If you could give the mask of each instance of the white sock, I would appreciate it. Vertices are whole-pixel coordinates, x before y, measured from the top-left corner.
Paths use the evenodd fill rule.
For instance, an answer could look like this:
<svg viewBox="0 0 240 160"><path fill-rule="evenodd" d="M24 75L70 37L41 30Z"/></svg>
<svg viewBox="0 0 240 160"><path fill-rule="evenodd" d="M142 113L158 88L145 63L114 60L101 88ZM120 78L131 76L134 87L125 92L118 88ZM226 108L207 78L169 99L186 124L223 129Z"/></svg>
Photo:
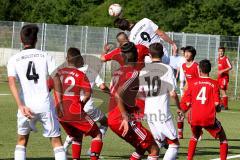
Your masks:
<svg viewBox="0 0 240 160"><path fill-rule="evenodd" d="M20 145L16 145L14 156L14 160L26 160L26 150L25 146Z"/></svg>
<svg viewBox="0 0 240 160"><path fill-rule="evenodd" d="M72 144L73 138L67 135L67 137L66 138L63 146L65 151L67 151L69 146Z"/></svg>
<svg viewBox="0 0 240 160"><path fill-rule="evenodd" d="M179 146L174 144L170 144L169 147L166 152L164 156L163 160L176 160L177 155Z"/></svg>
<svg viewBox="0 0 240 160"><path fill-rule="evenodd" d="M158 160L159 156L149 156L148 155L147 160Z"/></svg>
<svg viewBox="0 0 240 160"><path fill-rule="evenodd" d="M67 160L67 157L64 149L63 146L59 146L61 147L55 147L54 150L55 160Z"/></svg>
<svg viewBox="0 0 240 160"><path fill-rule="evenodd" d="M108 128L109 127L101 125L99 128L99 129L102 134L103 137L105 135Z"/></svg>

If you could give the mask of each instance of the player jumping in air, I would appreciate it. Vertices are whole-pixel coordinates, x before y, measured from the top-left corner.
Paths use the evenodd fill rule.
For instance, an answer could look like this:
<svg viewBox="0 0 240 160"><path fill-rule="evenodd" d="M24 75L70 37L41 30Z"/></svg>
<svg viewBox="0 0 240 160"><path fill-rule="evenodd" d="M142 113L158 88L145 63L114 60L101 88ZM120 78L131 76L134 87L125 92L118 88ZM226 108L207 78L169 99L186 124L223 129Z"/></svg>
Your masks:
<svg viewBox="0 0 240 160"><path fill-rule="evenodd" d="M196 51L194 47L190 46L186 46L184 49L184 56L186 60L186 63L183 63L181 68L180 69L181 75L184 75L186 80L185 89L186 90L188 86L188 84L190 84L192 80L199 77L199 74L198 63L194 61L194 59L196 55ZM184 118L182 117L178 117L178 123L177 121L178 131L178 138L181 139L183 138L184 120ZM184 95L181 100L181 104L182 102L184 104L185 102ZM181 77L180 79L182 79Z"/></svg>
<svg viewBox="0 0 240 160"><path fill-rule="evenodd" d="M132 42L129 42L124 44L121 48L122 55L124 58L125 65L120 67L119 69L114 72L111 82L111 86L110 88L111 92L109 106L108 124L112 131L134 147L136 151L131 155L130 160L136 160L141 159L141 156L144 155L145 151L148 151L149 154L148 157L149 160L157 160L158 158L159 151L158 147L153 138L150 132L144 127L142 125L140 121L136 121L134 115L138 108L135 104L135 100L138 92L139 86L139 77L138 79L139 71L135 67L137 60L137 50L135 46Z"/></svg>
<svg viewBox="0 0 240 160"><path fill-rule="evenodd" d="M225 48L223 47L219 47L218 50L218 82L221 92L222 96L222 100L221 100L223 105L226 110L228 109L228 97L226 92L228 88L229 78L229 72L232 68L232 66L230 62L228 57L226 56L225 55Z"/></svg>
<svg viewBox="0 0 240 160"><path fill-rule="evenodd" d="M87 77L84 73L78 69L83 63L83 59L80 52L77 48L69 48L67 54L67 58L68 66L60 69L57 71L60 77L62 83L63 91L63 117L60 117L59 119L62 126L68 135L73 138L72 147L72 158L75 160L80 160L81 149L81 145L83 134L89 135L93 138L91 142L91 160L98 160L103 145L102 140L102 135L97 125L84 110L85 105L87 104L91 96L91 86Z"/></svg>
<svg viewBox="0 0 240 160"><path fill-rule="evenodd" d="M170 105L169 107L170 100L170 96L174 98L177 106L179 115L183 115L181 109L180 111L180 106L178 96L176 92L176 80L171 66L162 63L161 59L163 55L163 47L161 43L154 43L149 46L152 62L153 63L145 64L144 68L141 70L140 75L141 78L139 91L144 91L146 96L145 103L145 115L147 119L148 124L157 144L161 147L161 143L166 140L169 146L164 156L163 160L175 160L177 156L179 145L178 137L177 136L177 132L175 128L172 115L170 111Z"/></svg>
<svg viewBox="0 0 240 160"><path fill-rule="evenodd" d="M7 70L8 68L8 74L9 86L12 93L18 106L17 124L18 126L18 137L14 155L14 160L26 160L26 147L29 139L30 131L35 129L35 125L38 121L42 124L43 128L43 136L50 138L56 160L67 160L66 156L61 140L59 123L56 118L55 113L53 102L51 102L50 94L48 89L47 82L48 77L55 68L55 64L52 58L46 53L36 49L35 48L37 42L38 26L31 24L22 27L20 34L21 40L24 46L23 50L17 54L11 57L8 63ZM61 95L61 86L59 76L54 74L53 78L55 82L54 89L58 91L57 97L60 102L62 102ZM21 88L22 89L18 90L16 84L16 80L19 80ZM60 109L61 108L57 107L59 115L61 113ZM58 104L61 106L61 103Z"/></svg>
<svg viewBox="0 0 240 160"><path fill-rule="evenodd" d="M132 23L127 20L123 18L117 18L114 22L115 26L122 30L126 30L130 32L129 39L129 41L134 43L137 44L141 44L147 46L145 47L149 47L150 44L158 42L162 42L163 40L171 45L174 53L177 51L177 47L174 41L172 41L170 37L163 31L153 22L149 19L148 18L144 18L136 23ZM164 55L162 59L163 63L168 64L169 64L169 56L167 51L165 47L164 50Z"/></svg>
<svg viewBox="0 0 240 160"><path fill-rule="evenodd" d="M198 139L201 134L203 128L207 130L214 138L219 139L220 143L220 160L226 160L227 156L228 148L228 144L226 136L223 128L220 123L216 118L216 112L219 108L220 101L219 92L218 82L214 80L209 77L209 74L211 70L211 64L209 60L202 60L199 64L200 73L200 77L193 80L189 86L187 91L185 92L184 96L186 100L186 105L181 106L182 109L186 111L189 110L188 119L189 123L191 126L192 133L192 137L189 142L188 153L188 160L192 160L194 156Z"/></svg>

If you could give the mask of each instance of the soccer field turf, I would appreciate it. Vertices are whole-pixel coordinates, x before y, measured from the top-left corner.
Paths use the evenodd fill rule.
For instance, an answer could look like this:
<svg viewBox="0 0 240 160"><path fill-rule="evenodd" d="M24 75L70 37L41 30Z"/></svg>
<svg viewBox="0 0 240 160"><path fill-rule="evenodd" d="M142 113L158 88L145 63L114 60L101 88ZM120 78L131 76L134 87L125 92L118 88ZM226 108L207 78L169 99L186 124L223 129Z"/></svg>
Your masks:
<svg viewBox="0 0 240 160"><path fill-rule="evenodd" d="M0 83L0 150L0 159L13 159L13 155L15 147L16 139L16 116L17 108L14 101L12 97L8 88L7 83ZM230 111L223 111L217 115L223 126L227 135L229 144L229 155L235 155L240 154L240 124L239 126L240 121L239 102L237 101L231 101L229 104ZM118 137L109 129L104 139L104 143L103 150L101 155L101 159L105 160L112 160L117 159L119 160L128 159L129 155L134 151L133 148ZM43 138L40 125L38 123L38 133L31 133L29 144L27 150L27 155L28 159L37 160L43 160L54 159L52 150L48 139ZM204 130L203 140L199 142L197 147L195 159L198 160L206 160L211 159L218 158L219 154L219 142L215 140ZM188 142L191 135L188 123L186 121L185 126L184 139L180 141L180 148L178 156L178 160L185 160L187 152L188 146ZM106 112L107 109L107 95L102 93L95 92L94 96L96 100L96 105ZM90 140L89 136L83 139L84 143L82 153L82 159L90 159L86 156L86 152L89 147ZM171 106L172 113L176 114L175 113L175 106ZM161 151L161 158L165 151L163 148ZM64 132L62 132L63 134L62 138L66 138ZM240 159L239 157L234 159Z"/></svg>

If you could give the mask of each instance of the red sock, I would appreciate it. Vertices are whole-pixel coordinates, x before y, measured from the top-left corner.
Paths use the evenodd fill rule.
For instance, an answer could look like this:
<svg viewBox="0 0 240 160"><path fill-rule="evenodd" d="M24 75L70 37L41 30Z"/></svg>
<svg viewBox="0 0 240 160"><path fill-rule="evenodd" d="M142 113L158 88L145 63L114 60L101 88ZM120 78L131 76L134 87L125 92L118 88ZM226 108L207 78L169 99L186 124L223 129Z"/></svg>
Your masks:
<svg viewBox="0 0 240 160"><path fill-rule="evenodd" d="M81 150L81 142L75 141L73 141L72 144L72 159L79 159L80 160Z"/></svg>
<svg viewBox="0 0 240 160"><path fill-rule="evenodd" d="M139 153L133 152L135 153L131 153L133 154L131 155L129 160L140 160L141 159L141 155L137 154Z"/></svg>
<svg viewBox="0 0 240 160"><path fill-rule="evenodd" d="M227 141L224 141L220 143L220 159L222 160L226 160L228 151L228 145Z"/></svg>
<svg viewBox="0 0 240 160"><path fill-rule="evenodd" d="M92 140L91 145L91 160L98 160L99 158L100 153L102 149L103 143L101 140Z"/></svg>
<svg viewBox="0 0 240 160"><path fill-rule="evenodd" d="M179 121L177 122L178 130L178 136L179 138L183 138L183 132L184 122L183 121Z"/></svg>
<svg viewBox="0 0 240 160"><path fill-rule="evenodd" d="M193 137L192 137L189 142L188 155L188 156L187 160L193 160L193 156L194 156L197 144L197 139L196 139Z"/></svg>
<svg viewBox="0 0 240 160"><path fill-rule="evenodd" d="M226 96L227 97L222 97L222 100L223 106L226 108L224 109L228 108L228 97Z"/></svg>

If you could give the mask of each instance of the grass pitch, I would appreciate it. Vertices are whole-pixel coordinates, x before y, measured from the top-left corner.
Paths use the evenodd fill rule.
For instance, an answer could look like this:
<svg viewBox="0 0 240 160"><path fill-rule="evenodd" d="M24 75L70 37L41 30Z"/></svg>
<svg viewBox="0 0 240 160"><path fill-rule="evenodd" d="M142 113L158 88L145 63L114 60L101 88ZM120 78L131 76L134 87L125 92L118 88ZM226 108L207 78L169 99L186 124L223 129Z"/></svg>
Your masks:
<svg viewBox="0 0 240 160"><path fill-rule="evenodd" d="M11 94L6 83L0 83L0 151L0 160L8 160L13 159L13 155L15 147L16 139L16 118L17 108L12 96L10 95L2 95L5 94ZM227 135L229 144L229 155L235 155L240 154L240 128L239 121L240 114L239 101L231 101L229 104L230 111L223 111L217 115L223 126ZM102 160L121 160L128 159L130 154L135 150L133 148L118 137L109 129L104 139L104 145L101 157ZM41 127L38 123L38 133L31 133L30 139L27 150L27 156L29 160L50 160L54 159L53 152L50 144L49 139L43 138L42 133ZM198 160L207 160L211 159L218 158L219 154L219 142L215 140L204 130L203 140L198 143L195 159ZM185 160L187 155L188 143L191 133L187 121L185 124L184 139L180 141L180 147L178 157L179 160ZM106 94L95 92L94 96L96 99L96 105L100 107L103 111L107 112L107 102L108 98ZM90 142L90 137L85 137L83 141L84 142L82 152L82 159L90 159L86 155L86 151L88 150ZM172 113L176 114L175 113L175 106L171 105ZM65 139L65 134L62 129L62 138ZM165 151L163 148L161 151L161 158Z"/></svg>

